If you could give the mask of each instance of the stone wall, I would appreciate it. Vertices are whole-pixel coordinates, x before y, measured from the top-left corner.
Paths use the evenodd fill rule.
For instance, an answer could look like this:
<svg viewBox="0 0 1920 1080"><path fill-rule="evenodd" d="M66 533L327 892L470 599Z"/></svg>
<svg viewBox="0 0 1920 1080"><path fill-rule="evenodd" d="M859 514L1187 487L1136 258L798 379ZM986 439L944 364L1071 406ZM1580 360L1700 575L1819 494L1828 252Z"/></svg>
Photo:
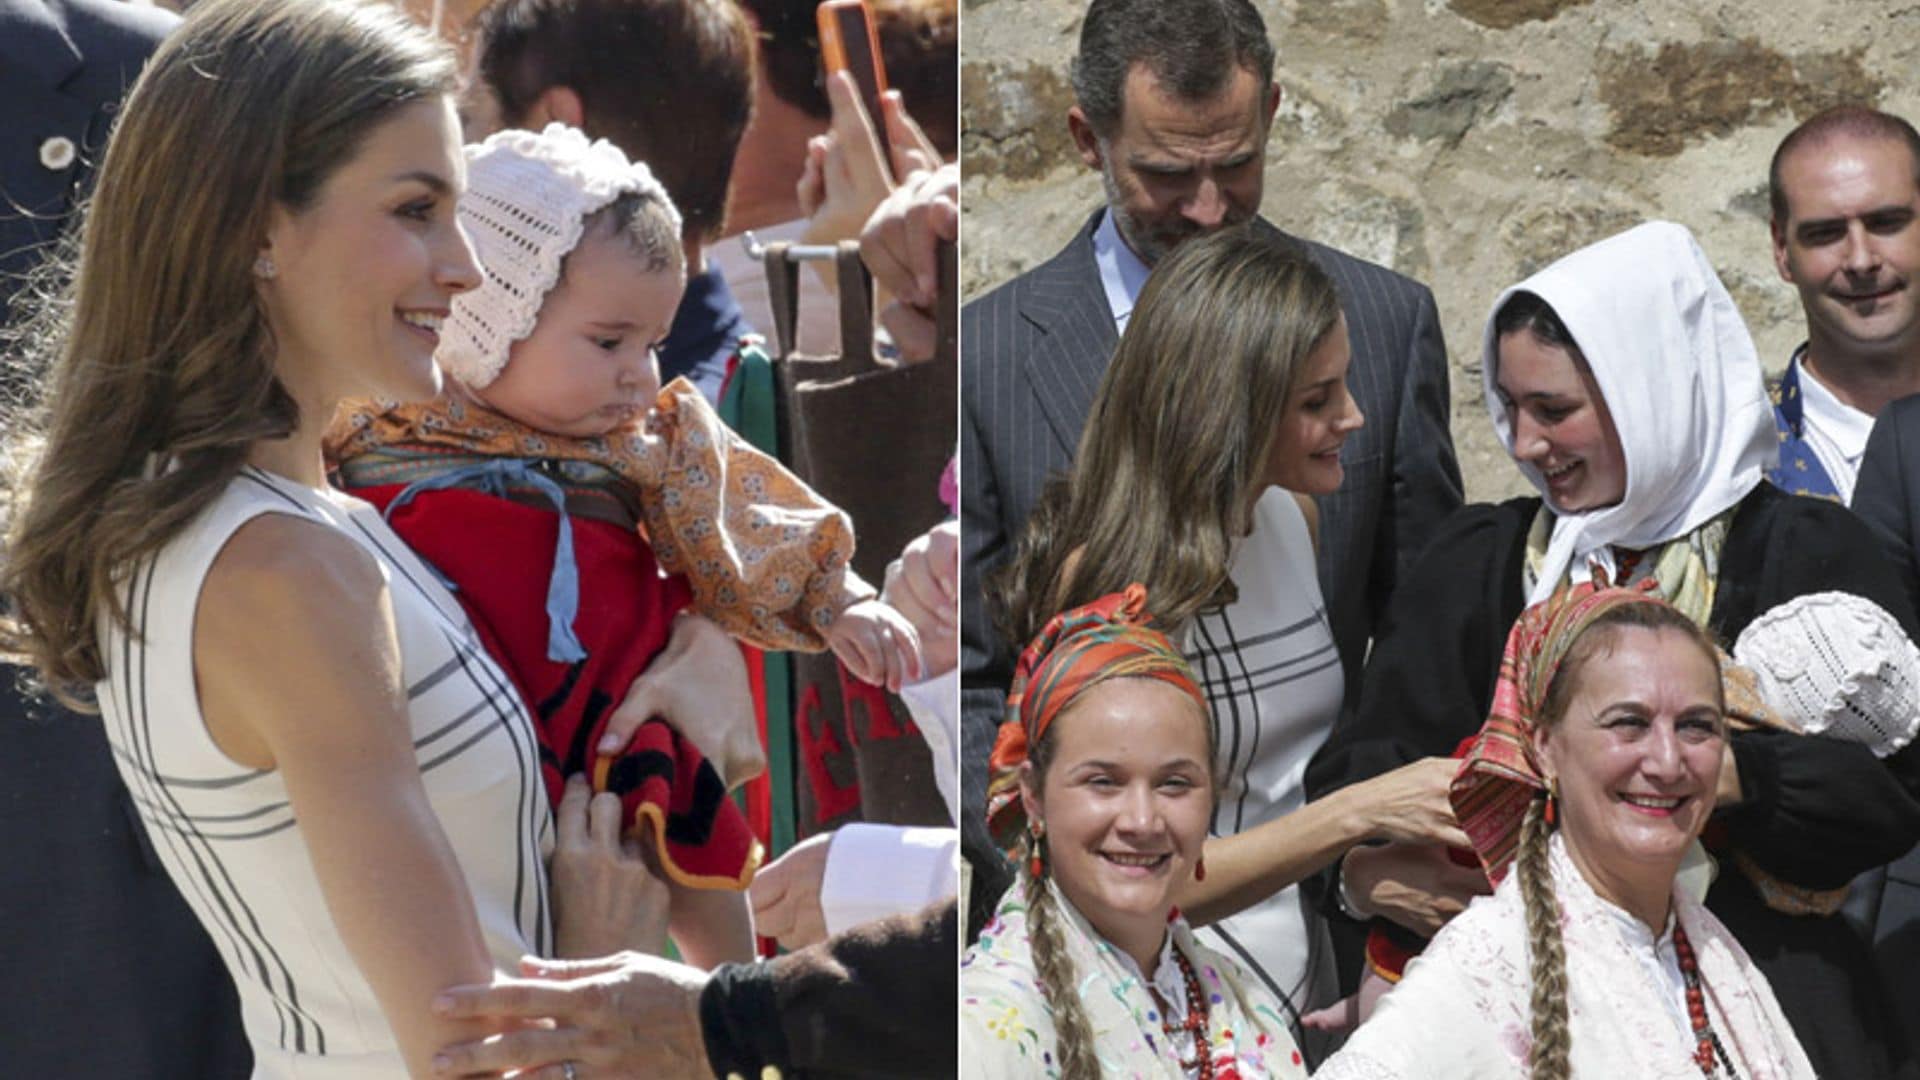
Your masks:
<svg viewBox="0 0 1920 1080"><path fill-rule="evenodd" d="M1436 294L1451 355L1455 436L1470 499L1495 499L1527 490L1494 441L1480 394L1478 342L1487 307L1500 289L1566 252L1642 220L1668 218L1694 229L1746 317L1769 369L1776 372L1803 335L1797 294L1774 273L1767 232L1766 168L1774 146L1798 120L1829 104L1856 100L1920 120L1920 27L1920 3L1881 0L1256 0L1278 47L1282 102L1268 150L1264 215L1284 227L1427 281ZM967 0L963 15L964 270L969 297L1043 260L1063 244L1101 197L1098 179L1074 154L1063 117L1073 98L1065 78L1085 0Z"/></svg>

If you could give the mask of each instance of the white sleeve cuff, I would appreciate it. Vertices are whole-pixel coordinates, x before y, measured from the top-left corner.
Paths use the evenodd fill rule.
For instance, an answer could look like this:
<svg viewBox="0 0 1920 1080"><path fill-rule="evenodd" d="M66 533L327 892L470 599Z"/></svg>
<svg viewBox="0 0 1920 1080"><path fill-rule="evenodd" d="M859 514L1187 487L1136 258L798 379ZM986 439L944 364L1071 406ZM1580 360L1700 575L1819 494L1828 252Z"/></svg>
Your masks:
<svg viewBox="0 0 1920 1080"><path fill-rule="evenodd" d="M922 734L931 752L936 783L954 821L958 823L958 721L959 678L957 667L921 681L902 686L899 695Z"/></svg>
<svg viewBox="0 0 1920 1080"><path fill-rule="evenodd" d="M820 904L829 934L838 934L851 927L883 917L914 912L935 901L955 896L958 885L958 835L955 829L903 827L853 822L834 831L820 892Z"/></svg>

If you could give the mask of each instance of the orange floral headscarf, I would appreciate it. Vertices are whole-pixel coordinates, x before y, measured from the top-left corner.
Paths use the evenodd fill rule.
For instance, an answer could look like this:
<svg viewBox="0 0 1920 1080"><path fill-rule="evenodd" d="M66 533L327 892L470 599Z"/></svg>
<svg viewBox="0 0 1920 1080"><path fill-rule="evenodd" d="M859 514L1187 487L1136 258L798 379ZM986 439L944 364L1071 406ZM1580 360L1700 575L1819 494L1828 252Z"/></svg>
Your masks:
<svg viewBox="0 0 1920 1080"><path fill-rule="evenodd" d="M1019 790L1019 768L1055 718L1085 691L1102 682L1120 677L1153 678L1178 687L1205 710L1206 702L1185 659L1164 634L1148 625L1145 587L1135 583L1124 590L1053 617L1020 656L1007 704L1008 716L999 729L992 755L987 808L988 826L1002 846L1010 851L1018 844L1027 824Z"/></svg>
<svg viewBox="0 0 1920 1080"><path fill-rule="evenodd" d="M1450 800L1456 817L1492 881L1499 882L1512 860L1529 803L1548 789L1535 751L1533 737L1540 709L1554 677L1582 634L1606 613L1631 604L1665 604L1661 598L1643 588L1600 587L1585 582L1525 610L1509 632L1489 716L1450 787Z"/></svg>

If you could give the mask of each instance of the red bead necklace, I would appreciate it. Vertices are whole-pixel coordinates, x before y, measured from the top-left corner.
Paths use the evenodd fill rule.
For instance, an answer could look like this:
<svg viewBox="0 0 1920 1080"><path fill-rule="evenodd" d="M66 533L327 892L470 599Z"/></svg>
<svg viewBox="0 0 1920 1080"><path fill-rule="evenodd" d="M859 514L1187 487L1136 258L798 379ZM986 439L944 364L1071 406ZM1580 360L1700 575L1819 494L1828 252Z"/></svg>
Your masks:
<svg viewBox="0 0 1920 1080"><path fill-rule="evenodd" d="M1683 978L1688 1013L1696 1045L1693 1059L1707 1078L1714 1078L1716 1060L1725 1067L1727 1077L1737 1079L1738 1075L1708 1017L1697 961L1685 931L1676 921L1674 932L1674 946Z"/></svg>
<svg viewBox="0 0 1920 1080"><path fill-rule="evenodd" d="M1166 1010L1162 1009L1162 1027L1172 1049L1178 1054L1177 1044L1173 1041L1178 1032L1185 1031L1192 1034L1196 1051L1194 1060L1181 1060L1182 1070L1202 1080L1213 1080L1213 1064L1207 1040L1208 1004L1192 966L1179 948L1175 947L1171 951L1184 980L1187 1006L1185 1019L1177 1024L1171 1022Z"/></svg>

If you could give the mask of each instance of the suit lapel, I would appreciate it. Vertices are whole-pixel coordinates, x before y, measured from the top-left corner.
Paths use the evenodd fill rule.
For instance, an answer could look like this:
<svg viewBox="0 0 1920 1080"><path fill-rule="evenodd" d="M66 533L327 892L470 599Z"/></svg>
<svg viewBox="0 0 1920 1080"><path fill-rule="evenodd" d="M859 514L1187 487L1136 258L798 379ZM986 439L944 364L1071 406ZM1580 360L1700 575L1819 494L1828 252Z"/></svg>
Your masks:
<svg viewBox="0 0 1920 1080"><path fill-rule="evenodd" d="M82 58L51 10L38 0L0 0L0 88L23 105L0 126L0 274L24 270L34 249L52 240L75 198L76 176L84 169L84 158L97 158L105 148L89 145L96 104L73 96L61 89L82 67ZM0 286L0 314L4 314L7 288Z"/></svg>
<svg viewBox="0 0 1920 1080"><path fill-rule="evenodd" d="M59 88L82 64L82 56L67 35L61 22L43 0L0 0L0 40L0 61L9 70L48 89Z"/></svg>
<svg viewBox="0 0 1920 1080"><path fill-rule="evenodd" d="M1093 253L1091 234L1100 217L1097 211L1064 250L1032 273L1029 290L1022 297L1020 314L1037 328L1035 347L1025 362L1028 380L1060 448L1071 461L1099 384L1118 338Z"/></svg>

